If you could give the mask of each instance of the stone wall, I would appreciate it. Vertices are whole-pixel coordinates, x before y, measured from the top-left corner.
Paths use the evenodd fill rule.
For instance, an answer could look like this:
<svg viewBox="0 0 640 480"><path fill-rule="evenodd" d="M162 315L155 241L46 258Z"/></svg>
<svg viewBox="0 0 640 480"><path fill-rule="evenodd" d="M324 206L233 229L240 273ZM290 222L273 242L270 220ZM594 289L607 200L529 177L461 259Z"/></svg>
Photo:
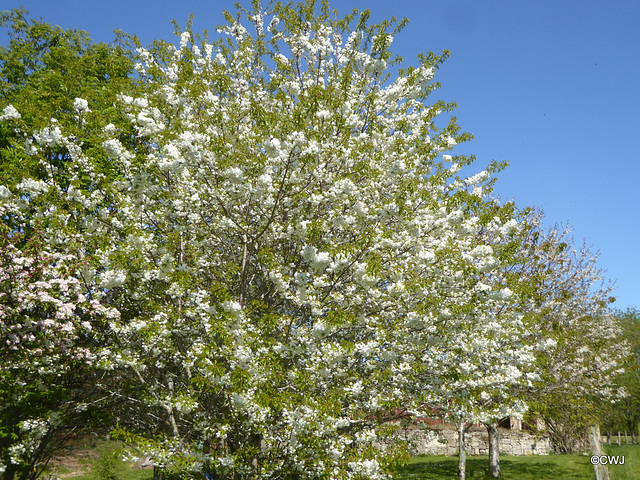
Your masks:
<svg viewBox="0 0 640 480"><path fill-rule="evenodd" d="M452 426L442 425L443 426L420 427L416 426L402 429L399 436L411 444L411 454L416 455L457 455L457 431ZM503 429L499 428L500 440L500 453L514 455L548 455L552 449L549 438L543 435L535 435L527 431ZM466 433L467 454L472 455L488 455L488 433L484 427L473 427Z"/></svg>

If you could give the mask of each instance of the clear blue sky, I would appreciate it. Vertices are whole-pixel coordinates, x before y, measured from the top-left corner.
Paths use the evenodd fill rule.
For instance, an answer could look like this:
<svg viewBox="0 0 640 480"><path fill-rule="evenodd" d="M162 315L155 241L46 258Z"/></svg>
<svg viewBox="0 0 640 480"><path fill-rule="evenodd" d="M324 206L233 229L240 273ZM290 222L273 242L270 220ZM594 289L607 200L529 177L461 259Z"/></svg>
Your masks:
<svg viewBox="0 0 640 480"><path fill-rule="evenodd" d="M545 210L547 223L568 222L574 226L574 236L579 244L584 240L600 252L599 265L616 284L617 308L640 307L640 223L638 182L640 173L640 0L442 0L372 1L334 0L332 6L345 14L355 8L370 8L376 21L393 16L409 18L410 23L394 42L394 51L413 64L419 52L451 50L452 55L437 75L443 86L435 97L458 102L457 118L463 129L476 135L474 141L459 147L458 152L478 156L478 170L492 160L508 160L511 166L501 175L495 192L505 199L515 199L520 206L537 206ZM25 6L33 16L54 24L87 30L95 40L111 41L116 28L137 34L145 44L157 37L173 41L171 18L184 25L189 13L196 14L195 30L208 29L213 33L217 25L223 24L222 10L233 10L234 0L207 0L179 1L156 0L102 1L82 0L4 0L2 9Z"/></svg>

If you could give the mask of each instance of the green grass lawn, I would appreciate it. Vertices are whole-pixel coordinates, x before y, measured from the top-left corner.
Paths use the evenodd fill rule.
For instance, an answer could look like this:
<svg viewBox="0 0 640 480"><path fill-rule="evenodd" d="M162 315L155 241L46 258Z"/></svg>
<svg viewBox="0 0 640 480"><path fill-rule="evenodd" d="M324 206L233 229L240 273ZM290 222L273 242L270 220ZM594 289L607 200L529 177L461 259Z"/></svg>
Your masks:
<svg viewBox="0 0 640 480"><path fill-rule="evenodd" d="M550 455L548 456L501 456L502 476L503 480L567 480L571 479L594 480L594 471L587 456L569 455ZM430 456L413 458L408 465L401 467L394 476L394 480L457 480L458 457ZM467 480L487 480L488 457L484 456L467 458Z"/></svg>
<svg viewBox="0 0 640 480"><path fill-rule="evenodd" d="M503 480L549 480L594 479L593 467L589 464L589 457L573 455L553 455L549 456L501 456ZM394 476L394 480L457 480L457 457L431 456L413 458L408 465L401 467ZM143 470L122 462L109 462L104 454L86 463L83 474L77 471L68 479L75 480L151 480L153 476L152 470ZM488 457L467 457L467 480L487 480ZM636 467L619 476L612 475L612 480L637 480L640 468L636 462ZM626 455L627 463L631 457L624 447L615 447L614 452L606 454ZM64 471L57 469L56 473L64 480L66 476ZM639 451L640 447L628 447ZM631 472L636 472L633 477Z"/></svg>
<svg viewBox="0 0 640 480"><path fill-rule="evenodd" d="M608 467L610 474L612 480L638 480L640 477L640 445L623 445L619 446L615 445L603 445L603 452L607 455L624 455L625 459L624 465L609 465Z"/></svg>
<svg viewBox="0 0 640 480"><path fill-rule="evenodd" d="M143 469L132 463L123 462L119 453L120 443L107 440L100 440L89 437L86 439L82 439L70 446L66 454L59 456L50 466L41 478L45 479L52 478L63 480L152 480L153 476L152 469Z"/></svg>
<svg viewBox="0 0 640 480"><path fill-rule="evenodd" d="M152 480L153 476L153 471L148 469L143 470L132 466L132 465L120 462L119 465L108 473L104 472L103 474L94 467L90 468L86 473L80 474L73 473L72 475L68 476L61 472L57 471L55 472L54 477L63 480L69 479L72 480ZM48 478L46 476L42 478Z"/></svg>
<svg viewBox="0 0 640 480"><path fill-rule="evenodd" d="M55 478L78 480L151 480L153 476L152 470L121 462L116 454L118 443L112 442L96 441L78 448L71 458L73 462L56 464L48 473L53 473ZM594 471L588 456L570 455L550 455L548 456L501 456L503 480L566 480L577 479L594 480ZM456 480L458 457L429 456L412 458L407 466L399 468L393 480ZM605 455L625 455L625 465L608 466L612 480L638 480L640 476L640 445L603 445ZM467 457L467 479L472 480L487 480L488 457Z"/></svg>

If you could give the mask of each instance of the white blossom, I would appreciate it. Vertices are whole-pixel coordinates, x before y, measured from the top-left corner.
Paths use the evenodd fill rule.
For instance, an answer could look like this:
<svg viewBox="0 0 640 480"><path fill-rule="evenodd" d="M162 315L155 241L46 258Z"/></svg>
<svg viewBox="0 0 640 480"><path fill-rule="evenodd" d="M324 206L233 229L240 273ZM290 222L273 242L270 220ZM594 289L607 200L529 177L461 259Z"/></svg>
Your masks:
<svg viewBox="0 0 640 480"><path fill-rule="evenodd" d="M0 115L0 121L7 120L16 119L16 120L21 118L21 114L11 105L10 104L3 108L2 115Z"/></svg>
<svg viewBox="0 0 640 480"><path fill-rule="evenodd" d="M91 111L88 106L88 104L87 100L80 98L75 98L73 103L73 107L74 109L79 115L87 113Z"/></svg>

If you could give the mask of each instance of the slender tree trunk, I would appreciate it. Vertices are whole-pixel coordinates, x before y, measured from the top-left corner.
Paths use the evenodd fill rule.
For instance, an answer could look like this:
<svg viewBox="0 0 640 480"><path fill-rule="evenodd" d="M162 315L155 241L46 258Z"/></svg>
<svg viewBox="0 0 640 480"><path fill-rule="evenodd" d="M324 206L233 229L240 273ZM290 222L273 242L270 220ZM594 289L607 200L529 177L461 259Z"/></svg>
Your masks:
<svg viewBox="0 0 640 480"><path fill-rule="evenodd" d="M241 266L240 279L240 287L239 302L241 306L244 306L246 299L247 282L248 274L249 252L249 240L246 234L243 234L243 253Z"/></svg>
<svg viewBox="0 0 640 480"><path fill-rule="evenodd" d="M501 470L499 452L499 432L497 422L493 422L485 424L488 432L489 450L489 470L491 478L501 478Z"/></svg>
<svg viewBox="0 0 640 480"><path fill-rule="evenodd" d="M156 466L154 466L153 475L153 480L165 480L165 472L163 468Z"/></svg>
<svg viewBox="0 0 640 480"><path fill-rule="evenodd" d="M466 451L465 436L466 430L464 421L461 421L458 425L458 435L459 457L459 462L458 466L459 472L459 480L466 480Z"/></svg>

